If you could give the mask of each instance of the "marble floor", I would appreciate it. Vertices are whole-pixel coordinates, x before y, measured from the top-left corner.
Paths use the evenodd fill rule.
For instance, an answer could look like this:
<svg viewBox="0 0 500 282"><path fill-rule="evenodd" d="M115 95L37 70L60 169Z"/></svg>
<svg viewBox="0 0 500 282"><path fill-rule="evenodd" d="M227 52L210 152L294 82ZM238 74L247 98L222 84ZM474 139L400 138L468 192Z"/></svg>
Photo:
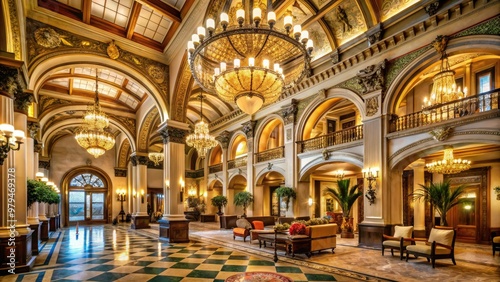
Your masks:
<svg viewBox="0 0 500 282"><path fill-rule="evenodd" d="M50 240L44 244L41 254L37 257L34 270L29 273L0 277L0 281L169 281L223 281L229 276L243 272L261 271L279 273L292 279L296 282L305 281L467 281L500 281L500 255L492 257L491 246L457 243L455 267L450 260L438 260L434 270L424 257L401 262L398 255L392 257L388 251L383 257L380 250L357 248L357 238L351 239L338 238L335 253L325 251L308 258L303 255L297 255L293 258L280 251L278 263L272 260L274 248L259 248L258 242L243 242L240 237L233 241L231 230L218 229L218 223L207 223L191 222L190 227L190 243L172 244L158 240L157 225L151 224L152 229L130 230L128 225L80 226L77 235L75 227L66 228L52 234Z"/></svg>

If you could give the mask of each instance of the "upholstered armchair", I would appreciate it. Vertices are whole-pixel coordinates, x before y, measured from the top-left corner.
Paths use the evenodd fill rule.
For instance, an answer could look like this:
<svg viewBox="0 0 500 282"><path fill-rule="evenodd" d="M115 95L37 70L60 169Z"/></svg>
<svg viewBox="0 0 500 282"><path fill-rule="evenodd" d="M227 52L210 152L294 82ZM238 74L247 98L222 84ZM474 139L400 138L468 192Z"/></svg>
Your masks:
<svg viewBox="0 0 500 282"><path fill-rule="evenodd" d="M238 219L236 222L237 227L234 227L233 230L233 240L235 240L237 236L238 237L242 237L244 242L246 242L246 236L247 238L250 234L250 231L252 227L252 226L248 220L244 218L240 218L242 219Z"/></svg>
<svg viewBox="0 0 500 282"><path fill-rule="evenodd" d="M405 238L413 238L413 226L394 226L395 230L393 236L390 236L383 234L382 241L382 257L384 254L384 249L391 249L391 255L394 256L394 249L398 250L400 253L400 260L403 260L403 255L406 250L407 245L416 244L411 241L405 240Z"/></svg>
<svg viewBox="0 0 500 282"><path fill-rule="evenodd" d="M499 251L500 253L500 231L496 231L498 232L491 232L492 247L493 255L493 256L495 255L495 251Z"/></svg>
<svg viewBox="0 0 500 282"><path fill-rule="evenodd" d="M432 229L428 240L422 239L404 239L406 240L415 242L416 241L425 241L425 244L408 245L406 248L407 255L406 256L406 261L408 261L409 255L412 254L417 258L420 256L426 257L428 262L431 261L432 263L432 267L435 268L435 259L451 259L454 265L456 265L454 254L454 248L456 236L456 231L451 227L447 228L443 227L437 227Z"/></svg>

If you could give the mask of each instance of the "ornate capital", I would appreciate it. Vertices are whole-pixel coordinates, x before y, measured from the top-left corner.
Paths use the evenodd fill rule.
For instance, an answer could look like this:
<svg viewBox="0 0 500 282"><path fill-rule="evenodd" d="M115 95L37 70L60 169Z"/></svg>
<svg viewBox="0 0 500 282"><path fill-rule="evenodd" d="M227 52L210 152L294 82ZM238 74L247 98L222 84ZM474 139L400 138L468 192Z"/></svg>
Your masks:
<svg viewBox="0 0 500 282"><path fill-rule="evenodd" d="M247 138L253 138L255 124L258 122L254 121L252 121L252 120L242 124L243 126L242 131L246 134Z"/></svg>
<svg viewBox="0 0 500 282"><path fill-rule="evenodd" d="M22 88L20 83L19 80L19 73L18 69L4 66L0 66L0 92L2 92L14 98L16 94L20 91L22 92Z"/></svg>
<svg viewBox="0 0 500 282"><path fill-rule="evenodd" d="M149 160L147 156L140 156L133 154L130 159L132 163L133 166L142 165L148 165Z"/></svg>
<svg viewBox="0 0 500 282"><path fill-rule="evenodd" d="M34 151L35 153L39 153L43 147L43 143L42 141L35 138L34 139Z"/></svg>
<svg viewBox="0 0 500 282"><path fill-rule="evenodd" d="M282 111L281 113L284 120L286 125L287 124L293 123L295 122L295 118L298 111L298 102L296 99L292 99L290 105L288 106L284 106L282 107Z"/></svg>
<svg viewBox="0 0 500 282"><path fill-rule="evenodd" d="M229 145L230 137L231 133L228 131L222 131L215 139L221 143L223 149L227 149Z"/></svg>
<svg viewBox="0 0 500 282"><path fill-rule="evenodd" d="M187 131L182 129L166 126L168 127L166 127L160 131L160 135L162 136L164 144L166 144L170 142L177 143L185 143L185 136L187 132Z"/></svg>
<svg viewBox="0 0 500 282"><path fill-rule="evenodd" d="M18 88L19 91L16 91L14 103L15 110L18 111L22 112L27 113L28 109L30 105L34 100L34 96L32 92L33 91L21 91L23 90Z"/></svg>
<svg viewBox="0 0 500 282"><path fill-rule="evenodd" d="M377 65L371 65L362 70L358 72L357 77L357 83L362 87L362 93L368 93L376 90L380 90L385 91L385 75L387 60L384 59L382 62Z"/></svg>
<svg viewBox="0 0 500 282"><path fill-rule="evenodd" d="M50 159L46 160L39 160L39 165L38 163L39 168L47 169L47 171L50 167Z"/></svg>
<svg viewBox="0 0 500 282"><path fill-rule="evenodd" d="M40 125L38 121L28 121L27 124L27 128L31 138L36 139L38 132L40 128Z"/></svg>
<svg viewBox="0 0 500 282"><path fill-rule="evenodd" d="M378 97L376 96L377 97L372 97L367 99L366 102L366 110L367 116L371 116L375 115L378 111L379 107L378 102Z"/></svg>
<svg viewBox="0 0 500 282"><path fill-rule="evenodd" d="M441 1L438 0L434 1L425 6L424 9L429 16L432 16L436 14L439 8L440 2Z"/></svg>
<svg viewBox="0 0 500 282"><path fill-rule="evenodd" d="M114 168L115 177L127 177L127 169L125 168Z"/></svg>

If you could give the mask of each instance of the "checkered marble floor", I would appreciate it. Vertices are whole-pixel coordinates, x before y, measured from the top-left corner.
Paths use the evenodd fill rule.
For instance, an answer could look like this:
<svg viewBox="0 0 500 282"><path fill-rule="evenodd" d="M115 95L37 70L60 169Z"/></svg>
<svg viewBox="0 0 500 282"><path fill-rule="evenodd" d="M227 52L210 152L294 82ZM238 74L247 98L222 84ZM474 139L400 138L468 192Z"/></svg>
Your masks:
<svg viewBox="0 0 500 282"><path fill-rule="evenodd" d="M341 276L302 266L279 261L275 263L269 258L215 244L203 242L194 242L179 244L172 244L155 240L127 230L108 225L102 226L80 226L78 236L74 227L53 234L49 242L44 245L41 253L37 258L33 272L2 277L1 281L142 281L223 281L229 276L244 272L261 271L279 273L292 279L296 282L305 281L351 281L351 278Z"/></svg>

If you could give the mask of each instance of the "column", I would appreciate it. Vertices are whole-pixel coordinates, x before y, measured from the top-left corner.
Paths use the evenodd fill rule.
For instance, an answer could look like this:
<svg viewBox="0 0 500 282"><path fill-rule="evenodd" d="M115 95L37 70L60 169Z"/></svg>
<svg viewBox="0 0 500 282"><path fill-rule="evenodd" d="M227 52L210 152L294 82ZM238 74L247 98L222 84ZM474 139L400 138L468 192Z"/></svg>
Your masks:
<svg viewBox="0 0 500 282"><path fill-rule="evenodd" d="M253 168L254 160L254 132L255 126L257 122L251 120L242 124L242 130L245 134L247 138L247 147L248 151L247 156L247 190L253 194L255 194L254 173L254 166ZM250 206L247 210L248 216L253 216L254 209ZM225 195L227 196L227 191L224 191ZM262 208L260 213L262 215Z"/></svg>
<svg viewBox="0 0 500 282"><path fill-rule="evenodd" d="M128 214L128 213L132 214L134 212L133 197L134 186L133 183L133 167L132 162L129 162L127 166L127 196L126 194L127 200L127 209L126 213Z"/></svg>
<svg viewBox="0 0 500 282"><path fill-rule="evenodd" d="M415 237L425 237L425 201L419 200L412 202L414 211L414 221L413 223L414 227L414 231ZM419 159L412 164L413 172L413 192L421 188L419 184L425 183L425 172L424 170L425 166L425 162L423 159Z"/></svg>
<svg viewBox="0 0 500 282"><path fill-rule="evenodd" d="M135 193L136 191L134 202L136 209L135 213L132 216L132 221L131 228L136 229L143 229L150 228L149 223L149 216L147 212L147 200L146 196L147 192L147 168L148 158L147 153L136 153L138 152L132 154L131 159L133 165L133 170L135 177Z"/></svg>
<svg viewBox="0 0 500 282"><path fill-rule="evenodd" d="M296 150L294 126L296 113L298 112L298 101L292 99L290 105L283 107L282 114L284 121L284 156L287 161L286 163L285 186L293 188L297 193L298 191L297 183L298 185L297 173L294 173L297 171ZM307 211L307 201L298 201L291 198L288 209L285 216L294 216L302 210ZM306 199L308 198L303 198L297 197L297 199Z"/></svg>

